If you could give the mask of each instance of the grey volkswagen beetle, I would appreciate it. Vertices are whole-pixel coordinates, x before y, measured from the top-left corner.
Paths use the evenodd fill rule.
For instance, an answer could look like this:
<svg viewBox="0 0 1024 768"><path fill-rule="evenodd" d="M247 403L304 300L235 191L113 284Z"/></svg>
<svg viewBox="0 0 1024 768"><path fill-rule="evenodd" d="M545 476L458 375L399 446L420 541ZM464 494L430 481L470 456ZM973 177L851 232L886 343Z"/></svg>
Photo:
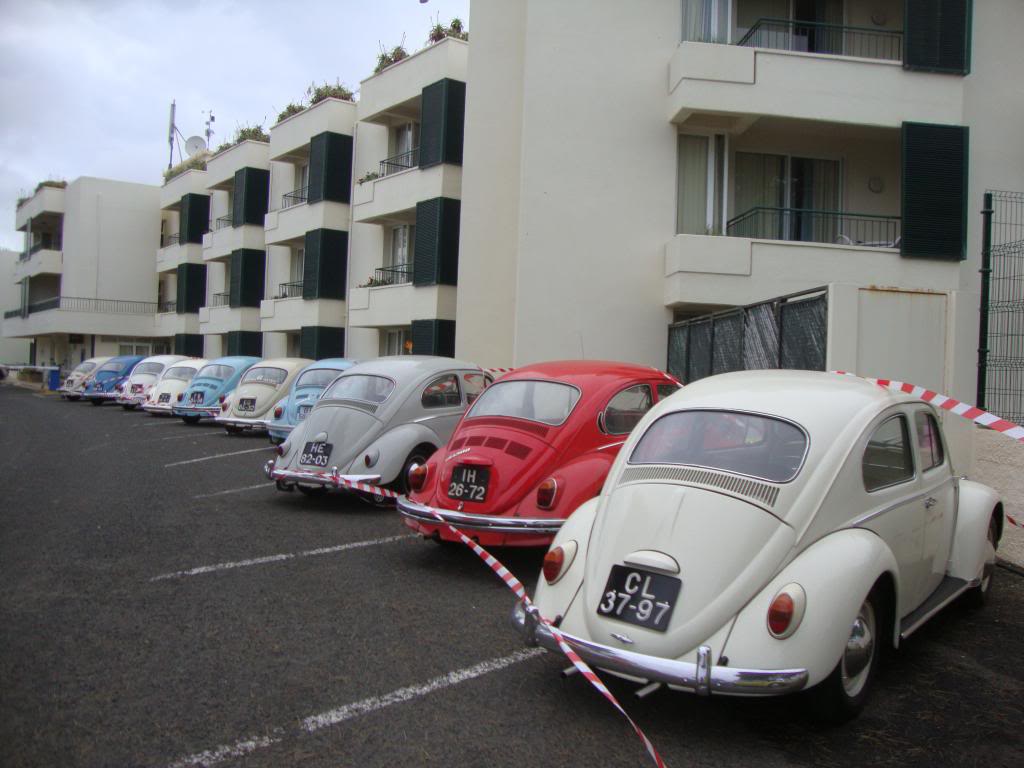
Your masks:
<svg viewBox="0 0 1024 768"><path fill-rule="evenodd" d="M477 365L449 358L426 356L391 356L355 365L336 378L325 390L307 417L278 448L278 458L268 461L263 469L267 477L275 481L279 490L290 491L296 488L307 495L319 494L331 489L350 490L348 483L357 482L375 486L391 486L404 494L410 466L423 463L436 450L447 442L465 410L483 390L490 378Z"/></svg>

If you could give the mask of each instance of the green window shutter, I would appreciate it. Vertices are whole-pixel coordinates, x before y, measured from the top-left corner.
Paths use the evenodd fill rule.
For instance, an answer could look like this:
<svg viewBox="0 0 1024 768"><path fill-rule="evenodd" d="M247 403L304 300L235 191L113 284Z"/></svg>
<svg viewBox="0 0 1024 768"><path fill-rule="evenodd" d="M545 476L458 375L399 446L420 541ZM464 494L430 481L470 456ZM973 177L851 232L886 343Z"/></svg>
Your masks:
<svg viewBox="0 0 1024 768"><path fill-rule="evenodd" d="M413 320L411 326L412 354L418 354L454 357L455 353L455 322L451 320L431 319L429 320Z"/></svg>
<svg viewBox="0 0 1024 768"><path fill-rule="evenodd" d="M210 197L206 195L190 193L181 197L179 213L179 229L180 243L201 244L203 235L209 229Z"/></svg>
<svg viewBox="0 0 1024 768"><path fill-rule="evenodd" d="M176 308L177 314L195 313L205 304L206 290L206 278L207 268L205 264L184 263L177 266L177 285Z"/></svg>
<svg viewBox="0 0 1024 768"><path fill-rule="evenodd" d="M262 357L262 333L257 331L229 331L227 335L227 350L226 355L231 356L251 356Z"/></svg>
<svg viewBox="0 0 1024 768"><path fill-rule="evenodd" d="M327 201L349 204L352 180L352 164L353 142L352 136L331 132L325 132L311 137L309 162L308 203Z"/></svg>
<svg viewBox="0 0 1024 768"><path fill-rule="evenodd" d="M239 249L231 253L229 265L230 274L229 279L229 305L234 308L241 307L259 307L264 294L265 266L265 251L253 249Z"/></svg>
<svg viewBox="0 0 1024 768"><path fill-rule="evenodd" d="M968 127L914 123L904 123L902 127L902 222L901 255L953 260L966 259L968 150L969 136Z"/></svg>
<svg viewBox="0 0 1024 768"><path fill-rule="evenodd" d="M459 237L461 206L460 200L447 198L435 198L417 203L416 216L415 246L413 261L413 284L419 286L442 284L457 286Z"/></svg>
<svg viewBox="0 0 1024 768"><path fill-rule="evenodd" d="M972 14L972 0L904 0L904 68L915 70L967 74L970 70Z"/></svg>
<svg viewBox="0 0 1024 768"><path fill-rule="evenodd" d="M465 111L465 83L447 78L424 87L421 92L421 114L419 167L423 168L440 163L462 164Z"/></svg>
<svg viewBox="0 0 1024 768"><path fill-rule="evenodd" d="M264 226L264 218L269 206L269 192L270 174L268 170L246 167L236 171L234 178L234 190L232 202L232 226L237 227L245 225Z"/></svg>
<svg viewBox="0 0 1024 768"><path fill-rule="evenodd" d="M300 356L317 360L332 357L344 357L345 351L345 329L341 328L322 326L305 326L300 329Z"/></svg>
<svg viewBox="0 0 1024 768"><path fill-rule="evenodd" d="M343 300L346 296L348 233L342 230L319 229L309 231L305 234L303 276L303 299L325 298Z"/></svg>
<svg viewBox="0 0 1024 768"><path fill-rule="evenodd" d="M204 339L201 334L174 334L173 354L180 355L186 355L192 357L203 357Z"/></svg>

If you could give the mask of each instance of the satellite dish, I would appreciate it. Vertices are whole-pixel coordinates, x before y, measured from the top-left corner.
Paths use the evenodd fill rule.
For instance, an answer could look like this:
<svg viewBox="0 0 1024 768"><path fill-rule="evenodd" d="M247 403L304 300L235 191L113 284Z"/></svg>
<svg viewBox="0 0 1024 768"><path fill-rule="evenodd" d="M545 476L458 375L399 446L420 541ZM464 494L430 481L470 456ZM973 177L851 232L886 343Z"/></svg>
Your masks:
<svg viewBox="0 0 1024 768"><path fill-rule="evenodd" d="M198 152L206 149L206 144L204 139L200 136L191 136L186 141L185 148L187 153L190 157L194 155Z"/></svg>

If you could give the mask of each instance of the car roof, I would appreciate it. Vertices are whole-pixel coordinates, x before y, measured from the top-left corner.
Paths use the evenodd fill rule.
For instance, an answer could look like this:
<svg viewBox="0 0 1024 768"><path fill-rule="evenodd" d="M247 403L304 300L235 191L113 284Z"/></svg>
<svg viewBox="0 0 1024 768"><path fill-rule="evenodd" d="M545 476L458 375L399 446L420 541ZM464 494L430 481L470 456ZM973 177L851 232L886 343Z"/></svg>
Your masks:
<svg viewBox="0 0 1024 768"><path fill-rule="evenodd" d="M299 367L304 367L313 361L306 358L273 358L271 359L263 359L253 364L252 368L261 367L282 367L290 370Z"/></svg>
<svg viewBox="0 0 1024 768"><path fill-rule="evenodd" d="M343 375L358 373L385 376L390 378L403 380L451 370L472 369L480 369L476 364L446 357L407 355L381 357L370 361L357 364L345 371Z"/></svg>
<svg viewBox="0 0 1024 768"><path fill-rule="evenodd" d="M166 365L171 364L185 358L184 356L178 355L167 355L156 355L144 358L141 362L158 362L163 363Z"/></svg>
<svg viewBox="0 0 1024 768"><path fill-rule="evenodd" d="M650 366L612 361L590 360L564 360L539 363L519 367L501 377L502 381L518 379L549 379L570 382L581 380L597 381L606 380L617 382L623 379L663 378L668 383L675 383L674 379L661 371Z"/></svg>
<svg viewBox="0 0 1024 768"><path fill-rule="evenodd" d="M250 356L226 356L207 361L210 364L226 365L235 368L245 365L248 366L260 362L261 358Z"/></svg>
<svg viewBox="0 0 1024 768"><path fill-rule="evenodd" d="M210 361L203 358L186 358L173 363L168 367L191 367L197 370L204 366Z"/></svg>
<svg viewBox="0 0 1024 768"><path fill-rule="evenodd" d="M140 361L144 359L142 356L134 355L125 355L123 356L117 356L109 358L108 362L112 362L124 364L130 361Z"/></svg>
<svg viewBox="0 0 1024 768"><path fill-rule="evenodd" d="M347 368L358 364L358 361L352 360L345 358L328 358L317 360L308 365L305 370L334 369L338 369L343 366Z"/></svg>

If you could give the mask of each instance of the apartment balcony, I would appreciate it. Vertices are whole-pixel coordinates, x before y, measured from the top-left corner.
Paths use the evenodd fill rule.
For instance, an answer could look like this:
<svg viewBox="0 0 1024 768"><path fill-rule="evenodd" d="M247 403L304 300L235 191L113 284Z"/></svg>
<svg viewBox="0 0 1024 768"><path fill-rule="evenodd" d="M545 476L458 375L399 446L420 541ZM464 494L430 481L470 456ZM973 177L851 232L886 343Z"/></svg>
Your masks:
<svg viewBox="0 0 1024 768"><path fill-rule="evenodd" d="M28 337L56 333L151 336L153 332L153 319L158 307L156 302L59 296L54 296L31 303L23 309L14 309L4 312L3 335L10 337Z"/></svg>
<svg viewBox="0 0 1024 768"><path fill-rule="evenodd" d="M191 169L179 175L164 183L160 190L160 206L162 210L177 210L182 197L187 194L207 194L209 185L207 172L199 169Z"/></svg>
<svg viewBox="0 0 1024 768"><path fill-rule="evenodd" d="M312 137L327 132L353 136L357 108L355 103L333 98L328 98L274 125L270 131L269 160L293 163L300 163L308 161L310 150L309 146Z"/></svg>
<svg viewBox="0 0 1024 768"><path fill-rule="evenodd" d="M43 186L16 209L15 229L25 231L28 224L31 219L50 214L62 218L65 211L65 189L60 187Z"/></svg>
<svg viewBox="0 0 1024 768"><path fill-rule="evenodd" d="M177 314L173 308L169 309L161 307L161 311L155 315L155 328L152 335L160 337L169 337L179 334L199 334L201 328L198 313L189 313Z"/></svg>
<svg viewBox="0 0 1024 768"><path fill-rule="evenodd" d="M176 270L179 265L185 263L203 263L203 246L197 243L181 243L177 233L166 237L163 245L157 252L157 272L162 273Z"/></svg>
<svg viewBox="0 0 1024 768"><path fill-rule="evenodd" d="M20 255L13 268L13 282L19 282L24 279L46 274L61 275L63 266L63 253L61 249L47 248L41 242Z"/></svg>
<svg viewBox="0 0 1024 768"><path fill-rule="evenodd" d="M245 140L212 156L207 163L206 180L207 190L233 190L235 172L246 167L269 170L269 159L270 144L251 140Z"/></svg>
<svg viewBox="0 0 1024 768"><path fill-rule="evenodd" d="M439 197L461 199L462 166L445 163L422 169L415 166L403 168L401 164L408 158L409 153L384 159L379 164L390 172L380 178L355 185L353 191L353 220L358 223L384 224L391 223L415 223L415 209L418 202Z"/></svg>
<svg viewBox="0 0 1024 768"><path fill-rule="evenodd" d="M278 292L274 298L263 300L259 310L261 330L265 332L274 332L297 331L303 327L312 326L345 327L346 302L341 300L327 299L314 299L306 300L302 298L302 281L280 284Z"/></svg>
<svg viewBox="0 0 1024 768"><path fill-rule="evenodd" d="M330 201L308 202L308 186L284 194L276 202L280 207L267 213L264 220L264 238L267 245L299 243L307 232L319 229L349 230L350 209L348 204Z"/></svg>
<svg viewBox="0 0 1024 768"><path fill-rule="evenodd" d="M349 327L379 328L402 327L409 326L413 320L428 318L455 320L456 304L456 287L447 285L415 286L410 282L397 282L408 278L409 271L393 268L389 270L378 270L370 286L351 289L349 293ZM384 279L394 279L394 283L374 285L379 276Z"/></svg>
<svg viewBox="0 0 1024 768"><path fill-rule="evenodd" d="M232 216L224 216L215 219L211 227L211 231L203 235L202 252L201 260L206 261L225 260L234 250L243 249L265 250L264 228L258 225L250 224L232 227Z"/></svg>
<svg viewBox="0 0 1024 768"><path fill-rule="evenodd" d="M359 120L386 125L409 120L418 120L421 112L420 101L422 88L445 78L466 82L467 78L468 43L454 38L446 38L360 82Z"/></svg>
<svg viewBox="0 0 1024 768"><path fill-rule="evenodd" d="M232 331L260 331L260 309L255 307L239 307L233 308L228 305L227 294L213 294L210 306L201 307L198 314L199 332L205 335L210 334L220 334Z"/></svg>

